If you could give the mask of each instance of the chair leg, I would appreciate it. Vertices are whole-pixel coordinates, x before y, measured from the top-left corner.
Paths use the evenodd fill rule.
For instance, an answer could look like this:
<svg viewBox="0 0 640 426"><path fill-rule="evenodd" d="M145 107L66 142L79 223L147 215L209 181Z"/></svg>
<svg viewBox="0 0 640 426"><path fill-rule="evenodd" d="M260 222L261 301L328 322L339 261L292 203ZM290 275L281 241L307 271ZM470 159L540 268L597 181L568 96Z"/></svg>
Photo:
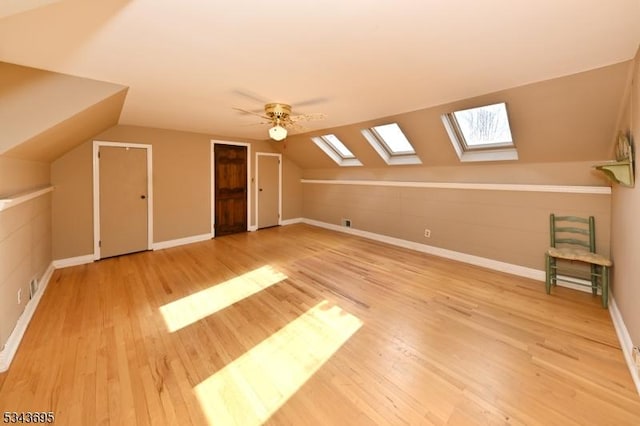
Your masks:
<svg viewBox="0 0 640 426"><path fill-rule="evenodd" d="M591 282L592 294L597 297L598 285L597 266L593 264L590 265L591 271Z"/></svg>
<svg viewBox="0 0 640 426"><path fill-rule="evenodd" d="M606 309L608 308L609 276L609 269L606 265L601 267L602 271L602 307Z"/></svg>
<svg viewBox="0 0 640 426"><path fill-rule="evenodd" d="M545 262L546 278L545 285L546 293L550 295L551 289L551 256L547 253L545 253Z"/></svg>

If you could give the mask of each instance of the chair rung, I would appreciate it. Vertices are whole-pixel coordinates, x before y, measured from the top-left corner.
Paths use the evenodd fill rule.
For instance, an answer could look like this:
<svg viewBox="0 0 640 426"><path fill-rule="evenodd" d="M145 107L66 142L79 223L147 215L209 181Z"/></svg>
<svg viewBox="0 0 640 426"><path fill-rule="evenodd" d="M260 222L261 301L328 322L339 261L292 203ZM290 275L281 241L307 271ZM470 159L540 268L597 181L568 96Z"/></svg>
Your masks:
<svg viewBox="0 0 640 426"><path fill-rule="evenodd" d="M600 278L603 277L603 274L599 272L580 271L576 270L569 270L565 268L551 265L550 268L556 271L556 274L568 275L580 279L588 280L592 277L596 277Z"/></svg>
<svg viewBox="0 0 640 426"><path fill-rule="evenodd" d="M555 279L556 281L572 283L572 284L581 286L591 288L594 286L590 283L586 283L572 279L569 277L557 277L556 275ZM602 287L599 285L595 286L598 287Z"/></svg>

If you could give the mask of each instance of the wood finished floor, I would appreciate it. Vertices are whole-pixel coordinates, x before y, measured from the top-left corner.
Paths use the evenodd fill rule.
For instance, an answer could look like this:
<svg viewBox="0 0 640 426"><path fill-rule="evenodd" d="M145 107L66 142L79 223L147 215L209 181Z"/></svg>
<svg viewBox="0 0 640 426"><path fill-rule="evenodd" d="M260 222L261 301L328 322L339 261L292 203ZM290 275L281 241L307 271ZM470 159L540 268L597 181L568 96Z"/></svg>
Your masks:
<svg viewBox="0 0 640 426"><path fill-rule="evenodd" d="M242 234L155 252L146 252L55 271L9 371L0 376L0 411L54 411L57 424L104 425L270 424L297 425L445 424L640 425L640 402L627 369L608 312L589 294L558 288L548 297L542 283L495 272L305 225L293 225Z"/></svg>

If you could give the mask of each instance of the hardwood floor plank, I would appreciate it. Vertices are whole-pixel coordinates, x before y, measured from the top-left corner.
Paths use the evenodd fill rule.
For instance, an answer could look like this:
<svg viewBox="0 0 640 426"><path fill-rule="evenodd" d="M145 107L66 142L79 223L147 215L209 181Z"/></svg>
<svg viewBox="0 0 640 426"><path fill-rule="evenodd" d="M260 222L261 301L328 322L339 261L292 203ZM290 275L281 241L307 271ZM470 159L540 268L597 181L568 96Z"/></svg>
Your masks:
<svg viewBox="0 0 640 426"><path fill-rule="evenodd" d="M427 425L482 424L594 424L640 425L640 400L627 370L609 314L592 295L561 288L546 296L542 283L302 224L228 236L180 247L119 257L55 271L8 373L0 375L0 411L55 411L57 424L198 425L202 424L285 425L316 424L423 424Z"/></svg>

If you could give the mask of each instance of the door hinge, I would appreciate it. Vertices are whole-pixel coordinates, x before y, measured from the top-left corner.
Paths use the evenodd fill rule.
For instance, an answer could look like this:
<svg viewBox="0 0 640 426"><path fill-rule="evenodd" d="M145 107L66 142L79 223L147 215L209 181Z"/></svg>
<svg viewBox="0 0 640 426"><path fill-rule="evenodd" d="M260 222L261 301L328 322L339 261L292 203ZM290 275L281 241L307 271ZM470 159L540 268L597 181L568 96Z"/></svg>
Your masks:
<svg viewBox="0 0 640 426"><path fill-rule="evenodd" d="M97 154L97 158L100 159L100 151L98 151Z"/></svg>
<svg viewBox="0 0 640 426"><path fill-rule="evenodd" d="M101 246L101 240L99 240L98 245L100 248Z"/></svg>

